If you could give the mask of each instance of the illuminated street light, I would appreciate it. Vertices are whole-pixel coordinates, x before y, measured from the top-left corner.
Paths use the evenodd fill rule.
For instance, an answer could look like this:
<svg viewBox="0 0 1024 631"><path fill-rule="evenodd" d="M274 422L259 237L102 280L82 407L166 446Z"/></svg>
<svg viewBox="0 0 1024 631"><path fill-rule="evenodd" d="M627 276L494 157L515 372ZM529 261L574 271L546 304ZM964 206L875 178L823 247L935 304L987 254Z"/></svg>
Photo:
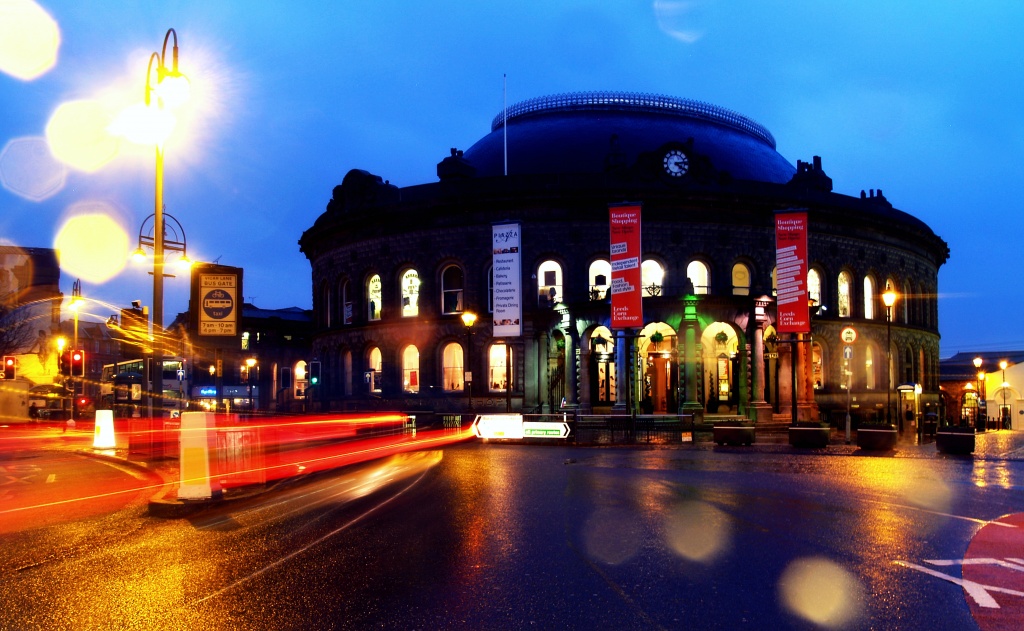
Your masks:
<svg viewBox="0 0 1024 631"><path fill-rule="evenodd" d="M246 373L248 388L248 396L250 409L250 413L254 412L253 397L252 372L257 363L257 359L253 357L250 357L245 360L245 364L247 368Z"/></svg>
<svg viewBox="0 0 1024 631"><path fill-rule="evenodd" d="M984 371L980 370L983 363L983 360L979 355L972 360L977 372L978 385L977 394L979 403L978 404L976 421L980 423L982 418L981 413L982 409L981 406L981 402L985 400L983 393L982 385L985 375ZM985 415L987 418L987 411Z"/></svg>
<svg viewBox="0 0 1024 631"><path fill-rule="evenodd" d="M1002 398L1003 402L999 417L1000 423L1004 423L1008 413L1006 402L1006 393L1008 385L1005 379L1005 371L1008 366L1008 360L1002 360L998 363L1001 370L1001 378Z"/></svg>
<svg viewBox="0 0 1024 631"><path fill-rule="evenodd" d="M468 394L468 406L469 412L473 410L472 380L471 359L471 350L473 327L477 319L477 315L469 310L462 313L461 318L466 328L467 334L467 340L465 370L464 377Z"/></svg>
<svg viewBox="0 0 1024 631"><path fill-rule="evenodd" d="M178 241L166 242L165 237L165 223L163 198L164 142L173 128L173 119L170 127L155 121L150 130L159 133L150 139L155 146L156 167L152 241L144 241L141 228L139 247L150 245L153 250L153 301L152 324L154 342L153 347L153 364L151 368L151 388L162 400L163 343L162 339L164 258L165 246L172 251L179 245ZM173 29L169 29L165 36L161 52L151 54L147 71L145 89L145 106L156 121L169 115L169 110L183 104L188 97L188 79L179 71L177 34ZM173 36L171 66L167 64L167 46ZM155 88L151 80L155 60L157 78ZM184 231L181 230L180 251L184 254ZM154 419L153 396L150 400L150 417ZM180 224L172 217L168 216L180 230ZM156 93L155 107L151 97Z"/></svg>
<svg viewBox="0 0 1024 631"><path fill-rule="evenodd" d="M886 356L887 360L886 365L886 385L887 395L886 422L891 424L891 393L892 389L891 368L892 361L891 356L891 330L892 308L895 303L897 296L896 292L891 288L887 288L882 297L886 310L887 338ZM902 419L899 425L900 433L903 431Z"/></svg>

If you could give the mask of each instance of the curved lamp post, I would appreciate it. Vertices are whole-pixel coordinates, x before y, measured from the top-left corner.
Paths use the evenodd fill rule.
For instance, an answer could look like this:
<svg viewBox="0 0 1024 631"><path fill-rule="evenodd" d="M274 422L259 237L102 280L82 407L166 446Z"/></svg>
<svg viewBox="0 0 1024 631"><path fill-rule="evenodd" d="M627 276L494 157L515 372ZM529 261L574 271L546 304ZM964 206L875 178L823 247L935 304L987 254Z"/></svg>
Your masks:
<svg viewBox="0 0 1024 631"><path fill-rule="evenodd" d="M172 27L165 35L161 52L151 54L147 70L144 99L147 116L145 135L147 140L155 145L155 185L152 239L144 241L141 228L139 243L140 251L144 244L153 248L153 292L152 325L154 342L153 347L153 365L151 369L151 389L156 397L162 397L163 348L162 343L164 257L165 249L174 250L179 244L184 255L184 233L181 229L181 242L165 240L165 223L163 198L164 142L173 129L174 121L170 111L182 105L188 99L189 85L188 79L179 71L177 34ZM170 61L167 55L168 43L173 41ZM150 416L155 417L152 396L150 402ZM156 71L156 84L152 82L154 64ZM174 223L180 231L180 223L172 218Z"/></svg>
<svg viewBox="0 0 1024 631"><path fill-rule="evenodd" d="M1008 385L1005 379L1005 371L1009 364L1007 360L1002 360L998 363L1001 370L1001 380L1002 398L1003 404L1000 410L999 421L1001 425L1004 421L1004 418L1008 417L1008 412L1006 404L1006 393Z"/></svg>
<svg viewBox="0 0 1024 631"><path fill-rule="evenodd" d="M886 310L887 339L886 356L886 387L887 393L886 422L891 424L891 397L892 385L891 372L892 368L891 335L892 308L895 303L897 296L896 292L892 288L887 288L882 297ZM902 419L898 426L901 434L903 430L903 424Z"/></svg>
<svg viewBox="0 0 1024 631"><path fill-rule="evenodd" d="M978 399L977 414L977 421L980 422L982 410L981 403L985 400L983 394L982 383L985 377L985 373L981 369L984 360L979 356L978 356L971 360L977 371L977 395Z"/></svg>
<svg viewBox="0 0 1024 631"><path fill-rule="evenodd" d="M477 315L469 310L462 313L461 318L466 328L467 334L466 361L464 377L468 394L468 408L471 412L473 408L472 381L471 358L471 343L473 331L473 326L477 319Z"/></svg>

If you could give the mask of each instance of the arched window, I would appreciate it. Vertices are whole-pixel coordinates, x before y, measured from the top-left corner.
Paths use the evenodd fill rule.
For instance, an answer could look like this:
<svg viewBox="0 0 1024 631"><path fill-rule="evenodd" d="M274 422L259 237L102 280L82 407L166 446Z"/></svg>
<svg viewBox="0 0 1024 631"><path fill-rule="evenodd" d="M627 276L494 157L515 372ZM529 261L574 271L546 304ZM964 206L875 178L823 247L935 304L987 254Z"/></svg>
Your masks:
<svg viewBox="0 0 1024 631"><path fill-rule="evenodd" d="M687 265L686 272L688 278L693 286L695 295L709 294L709 271L707 265L700 261L694 260Z"/></svg>
<svg viewBox="0 0 1024 631"><path fill-rule="evenodd" d="M418 315L418 301L420 282L418 272L414 269L408 269L403 273L401 281L402 303L402 317L410 317Z"/></svg>
<svg viewBox="0 0 1024 631"><path fill-rule="evenodd" d="M412 344L404 348L402 355L403 375L403 390L407 393L418 393L420 388L419 375L419 353L417 347Z"/></svg>
<svg viewBox="0 0 1024 631"><path fill-rule="evenodd" d="M822 348L819 343L815 342L811 344L812 354L811 358L812 368L812 383L813 389L817 390L822 388L825 382L824 367Z"/></svg>
<svg viewBox="0 0 1024 631"><path fill-rule="evenodd" d="M350 282L347 280L343 280L341 288L342 318L343 324L348 325L352 324L353 320L353 308L352 297L350 287Z"/></svg>
<svg viewBox="0 0 1024 631"><path fill-rule="evenodd" d="M866 346L865 351L864 373L865 385L865 389L873 390L877 387L876 372L873 356L874 354L871 346Z"/></svg>
<svg viewBox="0 0 1024 631"><path fill-rule="evenodd" d="M617 379L615 357L615 344L613 335L607 327L598 326L591 335L592 369L594 373L592 377L592 394L594 403L607 405L616 402Z"/></svg>
<svg viewBox="0 0 1024 631"><path fill-rule="evenodd" d="M905 281L902 288L903 292L902 301L903 323L911 323L910 313L909 309L911 293L910 283Z"/></svg>
<svg viewBox="0 0 1024 631"><path fill-rule="evenodd" d="M664 277L664 268L660 263L654 260L649 259L642 261L641 268L641 282L643 290L642 295L651 296L658 296L662 294Z"/></svg>
<svg viewBox="0 0 1024 631"><path fill-rule="evenodd" d="M589 270L589 296L591 300L602 300L608 297L608 290L610 286L611 270L611 266L609 261L600 259L591 263Z"/></svg>
<svg viewBox="0 0 1024 631"><path fill-rule="evenodd" d="M771 296L777 296L777 267L773 267L771 271Z"/></svg>
<svg viewBox="0 0 1024 631"><path fill-rule="evenodd" d="M848 271L843 271L839 274L837 283L838 295L838 315L842 318L848 318L852 316L851 307L852 303L851 298L852 276Z"/></svg>
<svg viewBox="0 0 1024 631"><path fill-rule="evenodd" d="M541 307L552 307L556 304L562 302L562 270L560 265L554 261L549 260L542 263L538 269L537 276L539 288L538 305Z"/></svg>
<svg viewBox="0 0 1024 631"><path fill-rule="evenodd" d="M807 289L808 299L813 306L822 306L822 295L821 274L816 270L812 268L808 270L807 277Z"/></svg>
<svg viewBox="0 0 1024 631"><path fill-rule="evenodd" d="M864 319L875 319L875 284L873 278L870 276L864 276Z"/></svg>
<svg viewBox="0 0 1024 631"><path fill-rule="evenodd" d="M508 361L511 357L512 353L512 348L505 344L495 344L489 347L488 356L488 387L491 392L506 392L512 376Z"/></svg>
<svg viewBox="0 0 1024 631"><path fill-rule="evenodd" d="M745 296L750 294L750 271L747 265L743 263L738 262L733 265L732 272L732 291L733 295L740 295Z"/></svg>
<svg viewBox="0 0 1024 631"><path fill-rule="evenodd" d="M331 284L325 281L322 285L322 295L320 308L321 316L321 323L326 328L330 328L332 323L332 318L333 314L332 307L333 306L332 297Z"/></svg>
<svg viewBox="0 0 1024 631"><path fill-rule="evenodd" d="M464 390L464 377L465 373L463 348L460 344L452 342L445 345L442 352L443 376L443 390L450 392L458 392Z"/></svg>
<svg viewBox="0 0 1024 631"><path fill-rule="evenodd" d="M382 296L382 285L380 276L374 273L367 282L367 319L371 321L376 321L381 319Z"/></svg>
<svg viewBox="0 0 1024 631"><path fill-rule="evenodd" d="M463 270L458 265L449 265L443 270L441 279L442 289L442 312L445 314L461 313L464 309L463 302L464 278Z"/></svg>
<svg viewBox="0 0 1024 631"><path fill-rule="evenodd" d="M369 390L373 393L380 393L382 390L382 355L379 347L373 347L369 350L368 357L368 368Z"/></svg>

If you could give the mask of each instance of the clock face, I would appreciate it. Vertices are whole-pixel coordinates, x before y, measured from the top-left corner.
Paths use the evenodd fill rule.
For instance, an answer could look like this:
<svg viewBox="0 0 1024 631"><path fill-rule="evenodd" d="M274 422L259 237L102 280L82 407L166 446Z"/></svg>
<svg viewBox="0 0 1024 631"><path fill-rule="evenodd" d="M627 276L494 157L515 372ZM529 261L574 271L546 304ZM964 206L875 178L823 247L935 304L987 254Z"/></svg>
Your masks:
<svg viewBox="0 0 1024 631"><path fill-rule="evenodd" d="M667 174L674 177L680 177L686 174L688 170L688 158L685 153L677 149L674 149L667 152L663 160L663 165Z"/></svg>

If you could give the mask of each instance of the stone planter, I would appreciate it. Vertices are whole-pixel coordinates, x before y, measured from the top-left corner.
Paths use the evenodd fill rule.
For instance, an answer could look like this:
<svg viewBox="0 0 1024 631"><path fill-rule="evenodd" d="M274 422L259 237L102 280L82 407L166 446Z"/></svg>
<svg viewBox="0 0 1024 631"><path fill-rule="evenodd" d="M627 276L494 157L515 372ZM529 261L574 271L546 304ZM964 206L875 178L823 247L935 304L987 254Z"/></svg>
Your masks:
<svg viewBox="0 0 1024 631"><path fill-rule="evenodd" d="M969 427L956 427L948 426L940 428L936 431L935 437L936 447L939 452L949 454L971 454L975 449L975 445L976 439L974 429Z"/></svg>
<svg viewBox="0 0 1024 631"><path fill-rule="evenodd" d="M824 448L828 446L830 440L831 430L830 426L817 423L799 423L795 425L788 428L789 437L789 445L802 448Z"/></svg>
<svg viewBox="0 0 1024 631"><path fill-rule="evenodd" d="M881 451L887 451L895 449L897 441L898 435L896 428L890 425L861 425L857 430L857 446L864 450Z"/></svg>
<svg viewBox="0 0 1024 631"><path fill-rule="evenodd" d="M744 425L738 424L726 423L724 424L718 424L713 426L713 440L720 446L727 444L732 445L752 445L755 438L755 427L752 425Z"/></svg>

